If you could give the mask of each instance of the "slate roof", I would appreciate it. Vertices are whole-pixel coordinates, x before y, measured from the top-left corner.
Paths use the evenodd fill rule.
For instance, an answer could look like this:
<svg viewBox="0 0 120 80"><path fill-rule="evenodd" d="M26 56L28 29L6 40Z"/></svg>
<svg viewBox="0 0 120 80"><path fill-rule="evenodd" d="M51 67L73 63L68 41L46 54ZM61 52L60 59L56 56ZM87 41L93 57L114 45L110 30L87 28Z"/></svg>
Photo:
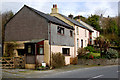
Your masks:
<svg viewBox="0 0 120 80"><path fill-rule="evenodd" d="M61 25L64 27L71 29L75 30L74 29L73 26L71 26L61 20L57 18L44 13L37 10L33 8L29 7L25 5L23 5L33 11L39 15L43 17L49 21L50 22Z"/></svg>
<svg viewBox="0 0 120 80"><path fill-rule="evenodd" d="M83 28L88 29L88 30L93 32L93 30L83 25L79 22L73 19L69 18L66 16L59 13L59 15L63 16L65 18L74 24Z"/></svg>

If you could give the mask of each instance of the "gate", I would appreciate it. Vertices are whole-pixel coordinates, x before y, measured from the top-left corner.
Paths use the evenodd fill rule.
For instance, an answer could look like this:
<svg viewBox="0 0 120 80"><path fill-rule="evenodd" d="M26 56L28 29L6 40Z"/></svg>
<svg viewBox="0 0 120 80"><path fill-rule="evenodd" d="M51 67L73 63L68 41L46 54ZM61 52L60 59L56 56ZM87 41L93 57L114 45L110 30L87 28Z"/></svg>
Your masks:
<svg viewBox="0 0 120 80"><path fill-rule="evenodd" d="M23 57L0 57L0 68L6 69L10 68L8 69L13 68L24 68L25 66L25 56L21 56Z"/></svg>

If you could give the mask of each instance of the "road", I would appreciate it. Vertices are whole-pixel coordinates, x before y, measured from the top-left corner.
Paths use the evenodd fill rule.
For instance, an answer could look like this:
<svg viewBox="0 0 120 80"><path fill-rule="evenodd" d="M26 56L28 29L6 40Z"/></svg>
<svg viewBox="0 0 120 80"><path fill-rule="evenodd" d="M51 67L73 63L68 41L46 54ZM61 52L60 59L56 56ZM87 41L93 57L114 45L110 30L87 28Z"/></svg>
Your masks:
<svg viewBox="0 0 120 80"><path fill-rule="evenodd" d="M13 78L17 76L17 78L50 78L48 79L53 78L87 78L87 80L92 80L99 79L101 80L103 78L116 78L120 77L120 70L117 69L120 69L120 66L114 65L110 66L101 66L97 67L83 68L76 69L67 71L58 71L60 72L52 70L48 71L44 72L46 71L37 71L37 72L35 71L30 73L24 74L23 73L21 74L16 73L18 74L13 74L11 73L12 74L5 72L3 72L4 78L8 77L6 76ZM113 79L107 79L110 80L115 80ZM11 72L13 72L12 70Z"/></svg>
<svg viewBox="0 0 120 80"><path fill-rule="evenodd" d="M116 78L120 77L120 74L118 69L119 69L120 69L120 65L119 68L117 67L119 66L106 66L104 67L96 67L88 68L80 69L69 71L58 73L50 75L43 76L42 78L89 78L89 80L97 78Z"/></svg>

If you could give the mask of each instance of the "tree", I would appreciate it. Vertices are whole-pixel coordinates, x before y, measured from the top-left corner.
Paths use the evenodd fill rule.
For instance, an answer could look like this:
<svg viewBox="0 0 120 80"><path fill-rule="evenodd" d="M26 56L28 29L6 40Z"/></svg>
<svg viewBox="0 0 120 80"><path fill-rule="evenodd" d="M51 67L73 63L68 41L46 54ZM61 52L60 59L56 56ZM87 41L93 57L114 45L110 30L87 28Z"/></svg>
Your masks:
<svg viewBox="0 0 120 80"><path fill-rule="evenodd" d="M5 25L9 21L10 18L12 18L14 14L12 11L7 11L7 12L2 13L2 51L3 51L3 48L4 48ZM2 52L2 53L4 53Z"/></svg>
<svg viewBox="0 0 120 80"><path fill-rule="evenodd" d="M107 51L110 45L110 44L109 40L106 39L102 36L96 38L96 42L99 46L101 53L101 57L103 57L103 54L104 56ZM104 48L104 52L102 52L103 50Z"/></svg>
<svg viewBox="0 0 120 80"><path fill-rule="evenodd" d="M87 20L85 17L81 16L77 15L79 16L75 16L74 18L75 20L79 19L83 21L84 22L88 21Z"/></svg>
<svg viewBox="0 0 120 80"><path fill-rule="evenodd" d="M117 34L118 34L118 27L116 22L114 21L116 20L110 19L109 18L109 23L108 27L109 25L108 32L108 33Z"/></svg>
<svg viewBox="0 0 120 80"><path fill-rule="evenodd" d="M88 17L87 22L87 23L95 28L95 29L100 30L99 20L99 16L97 15L92 15Z"/></svg>

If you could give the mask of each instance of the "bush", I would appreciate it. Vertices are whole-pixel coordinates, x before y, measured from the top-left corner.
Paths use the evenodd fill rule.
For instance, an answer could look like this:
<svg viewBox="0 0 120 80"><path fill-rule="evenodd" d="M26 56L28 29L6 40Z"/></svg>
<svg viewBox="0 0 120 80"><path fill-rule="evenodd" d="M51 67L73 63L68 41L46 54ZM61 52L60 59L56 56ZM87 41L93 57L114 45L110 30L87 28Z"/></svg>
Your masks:
<svg viewBox="0 0 120 80"><path fill-rule="evenodd" d="M91 52L95 52L95 50L92 46L88 46L84 48L86 49L86 50Z"/></svg>
<svg viewBox="0 0 120 80"><path fill-rule="evenodd" d="M60 53L53 53L52 56L52 67L55 68L63 67L65 64L65 58L63 54L59 52Z"/></svg>
<svg viewBox="0 0 120 80"><path fill-rule="evenodd" d="M71 58L72 62L71 60L71 64L76 65L78 62L78 57L74 57L76 58Z"/></svg>
<svg viewBox="0 0 120 80"><path fill-rule="evenodd" d="M109 59L113 58L117 58L118 56L118 52L116 50L109 48L105 54L105 57Z"/></svg>
<svg viewBox="0 0 120 80"><path fill-rule="evenodd" d="M100 53L96 53L90 52L91 53L87 53L84 57L84 58L89 59L99 59L100 57Z"/></svg>
<svg viewBox="0 0 120 80"><path fill-rule="evenodd" d="M78 59L86 55L86 50L83 48L79 48L77 51L78 55Z"/></svg>

